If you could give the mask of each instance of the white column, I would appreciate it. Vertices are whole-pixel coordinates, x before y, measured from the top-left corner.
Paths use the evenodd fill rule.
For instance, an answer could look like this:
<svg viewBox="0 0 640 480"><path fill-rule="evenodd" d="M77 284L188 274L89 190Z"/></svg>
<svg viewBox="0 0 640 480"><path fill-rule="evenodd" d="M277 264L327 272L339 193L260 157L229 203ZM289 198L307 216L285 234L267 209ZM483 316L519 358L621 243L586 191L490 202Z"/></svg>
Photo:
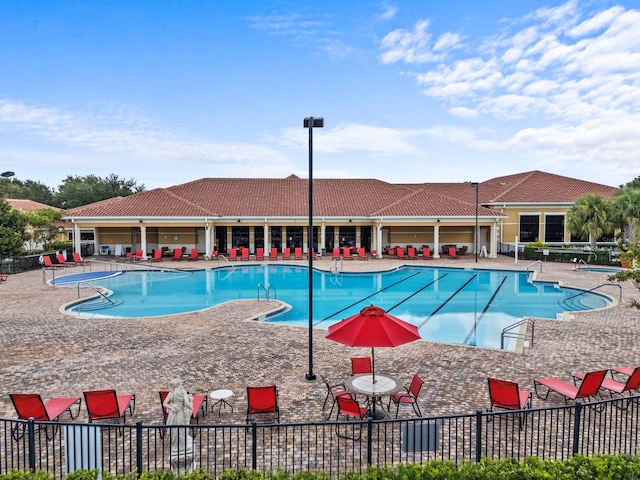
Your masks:
<svg viewBox="0 0 640 480"><path fill-rule="evenodd" d="M264 246L263 244L264 252L265 254L269 253L271 244L270 245L269 230L268 224L265 218L265 222L263 228L263 232Z"/></svg>
<svg viewBox="0 0 640 480"><path fill-rule="evenodd" d="M80 228L78 224L74 222L73 239L74 247L74 251L80 254L81 252L81 239Z"/></svg>
<svg viewBox="0 0 640 480"><path fill-rule="evenodd" d="M141 225L140 229L141 233L141 247L143 254L142 258L146 259L148 258L146 253L147 251L147 244L146 227Z"/></svg>
<svg viewBox="0 0 640 480"><path fill-rule="evenodd" d="M211 228L208 223L205 223L205 247L204 258L209 259L210 259L212 248Z"/></svg>
<svg viewBox="0 0 640 480"><path fill-rule="evenodd" d="M497 224L495 221L492 225L491 229L490 240L490 245L489 258L497 258Z"/></svg>
<svg viewBox="0 0 640 480"><path fill-rule="evenodd" d="M382 251L382 232L383 228L382 226L382 222L379 222L376 226L376 242L377 258L383 258Z"/></svg>
<svg viewBox="0 0 640 480"><path fill-rule="evenodd" d="M321 228L320 235L321 235L319 248L320 252L316 252L316 254L323 254L322 250L326 248L326 226L323 218L323 220L321 224Z"/></svg>
<svg viewBox="0 0 640 480"><path fill-rule="evenodd" d="M436 258L440 258L440 254L439 233L439 224L434 225L434 246L433 257Z"/></svg>

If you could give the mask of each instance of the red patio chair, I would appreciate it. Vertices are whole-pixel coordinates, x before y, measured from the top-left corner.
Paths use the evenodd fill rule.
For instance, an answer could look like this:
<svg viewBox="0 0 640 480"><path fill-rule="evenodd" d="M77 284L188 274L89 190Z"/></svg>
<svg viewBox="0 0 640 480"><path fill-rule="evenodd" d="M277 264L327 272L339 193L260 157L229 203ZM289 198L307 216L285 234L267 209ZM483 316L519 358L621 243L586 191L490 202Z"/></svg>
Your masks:
<svg viewBox="0 0 640 480"><path fill-rule="evenodd" d="M56 259L58 264L63 266L68 267L75 266L75 264L74 262L66 261L63 254L59 253L57 254L56 255Z"/></svg>
<svg viewBox="0 0 640 480"><path fill-rule="evenodd" d="M182 259L182 249L180 248L175 248L173 252L172 260L177 261L183 260Z"/></svg>
<svg viewBox="0 0 640 480"><path fill-rule="evenodd" d="M626 382L621 382L614 379L604 378L601 385L601 388L608 390L612 398L614 393L621 395L627 392L631 395L635 389L636 390L640 388L640 366L632 369L628 366ZM574 376L574 378L580 380L584 379L585 374L579 374ZM621 367L611 370L619 373L622 368Z"/></svg>
<svg viewBox="0 0 640 480"><path fill-rule="evenodd" d="M237 249L235 248L231 248L229 251L229 259L232 260L238 260L237 253Z"/></svg>
<svg viewBox="0 0 640 480"><path fill-rule="evenodd" d="M192 248L188 257L187 256L187 260L197 261L199 253L197 248Z"/></svg>
<svg viewBox="0 0 640 480"><path fill-rule="evenodd" d="M448 252L450 258L453 259L459 259L459 255L458 255L455 247L449 247Z"/></svg>
<svg viewBox="0 0 640 480"><path fill-rule="evenodd" d="M132 258L132 261L141 261L144 257L145 256L143 250L138 248Z"/></svg>
<svg viewBox="0 0 640 480"><path fill-rule="evenodd" d="M520 390L517 383L511 381L488 378L488 384L490 399L490 412L494 407L509 410L519 410L531 408L532 398L532 393L522 390Z"/></svg>
<svg viewBox="0 0 640 480"><path fill-rule="evenodd" d="M364 247L360 247L357 251L357 258L360 260L368 260L368 257L365 252L365 248Z"/></svg>
<svg viewBox="0 0 640 480"><path fill-rule="evenodd" d="M344 260L350 260L352 259L350 247L346 247L346 246L342 248L342 255Z"/></svg>
<svg viewBox="0 0 640 480"><path fill-rule="evenodd" d="M247 260L248 262L249 258L250 252L248 248L244 247L241 250L241 261L243 260Z"/></svg>
<svg viewBox="0 0 640 480"><path fill-rule="evenodd" d="M433 259L433 257L428 246L425 246L423 249L423 258L426 259Z"/></svg>
<svg viewBox="0 0 640 480"><path fill-rule="evenodd" d="M162 250L160 249L155 249L152 257L149 258L150 262L157 262L162 260Z"/></svg>
<svg viewBox="0 0 640 480"><path fill-rule="evenodd" d="M327 420L330 419L334 408L337 402L336 398L344 395L352 397L350 393L346 388L345 383L339 383L332 386L325 375L321 375L322 380L327 388L327 394L324 401L322 411L323 411L323 415ZM328 415L324 415L326 408L327 403L331 399L332 401L331 408Z"/></svg>
<svg viewBox="0 0 640 480"><path fill-rule="evenodd" d="M277 260L278 258L278 250L275 246L270 249L269 260Z"/></svg>
<svg viewBox="0 0 640 480"><path fill-rule="evenodd" d="M88 413L89 423L95 420L108 419L114 419L118 421L122 418L125 424L127 412L133 416L135 409L135 394L117 395L115 390L111 389L104 390L87 391L83 392Z"/></svg>
<svg viewBox="0 0 640 480"><path fill-rule="evenodd" d="M269 385L267 386L247 386L247 413L246 422L248 423L257 415L267 414L273 417L275 423L279 423L279 416L278 393L275 385Z"/></svg>
<svg viewBox="0 0 640 480"><path fill-rule="evenodd" d="M347 416L347 420L350 418L362 420L369 414L369 408L361 406L355 399L350 396L343 395L336 398L338 408L336 418L338 421L341 415ZM342 427L346 430L350 427L354 435L340 434L340 424L336 424L336 434L340 437L353 440L359 440L361 437L361 432L363 423L360 423L358 434L356 436L355 429L359 428L353 425Z"/></svg>
<svg viewBox="0 0 640 480"><path fill-rule="evenodd" d="M409 387L404 386L406 392L399 392L391 396L389 400L388 409L389 411L392 401L396 406L396 417L397 419L400 405L411 405L414 411L418 417L422 417L417 398L424 382L416 373L413 377Z"/></svg>
<svg viewBox="0 0 640 480"><path fill-rule="evenodd" d="M332 258L335 259L340 259L340 249L338 248L333 248Z"/></svg>
<svg viewBox="0 0 640 480"><path fill-rule="evenodd" d="M256 251L256 260L263 261L264 259L264 249L262 248L257 248Z"/></svg>
<svg viewBox="0 0 640 480"><path fill-rule="evenodd" d="M317 259L317 257L313 248L307 251L307 258L311 257L313 260Z"/></svg>
<svg viewBox="0 0 640 480"><path fill-rule="evenodd" d="M288 247L286 247L283 252L283 260L290 260L291 258L291 249Z"/></svg>
<svg viewBox="0 0 640 480"><path fill-rule="evenodd" d="M570 400L575 401L582 398L594 397L598 395L601 386L607 372L607 370L590 371L584 375L579 386L576 386L557 378L551 377L547 378L535 379L534 384L536 395L543 400L547 399L550 392L553 391L563 396L567 405ZM547 388L546 394L542 397L542 392L538 392L538 386L543 386Z"/></svg>
<svg viewBox="0 0 640 480"><path fill-rule="evenodd" d="M371 357L352 357L351 360L352 371L352 375L372 373L372 368Z"/></svg>
<svg viewBox="0 0 640 480"><path fill-rule="evenodd" d="M211 255L211 259L217 259L219 255L219 251L217 250L213 250Z"/></svg>
<svg viewBox="0 0 640 480"><path fill-rule="evenodd" d="M59 263L54 264L51 259L49 255L44 255L42 256L43 262L43 267L46 269L55 269L64 268L64 265L58 264Z"/></svg>
<svg viewBox="0 0 640 480"><path fill-rule="evenodd" d="M398 247L397 249L396 247L396 255L398 259L404 259L406 258L404 248L402 248Z"/></svg>
<svg viewBox="0 0 640 480"><path fill-rule="evenodd" d="M81 403L81 399L77 397L64 397L52 398L45 403L39 394L9 394L19 419L26 420L32 418L36 421L43 422L58 421L60 416L66 412L70 415L71 419L75 419L79 413ZM13 439L18 440L23 437L27 427L27 423L17 423L11 428ZM77 404L77 410L74 415L72 407ZM47 425L41 425L38 427L46 429ZM46 435L49 438L48 432Z"/></svg>
<svg viewBox="0 0 640 480"><path fill-rule="evenodd" d="M294 250L294 259L297 260L302 260L302 248L300 247L296 247Z"/></svg>

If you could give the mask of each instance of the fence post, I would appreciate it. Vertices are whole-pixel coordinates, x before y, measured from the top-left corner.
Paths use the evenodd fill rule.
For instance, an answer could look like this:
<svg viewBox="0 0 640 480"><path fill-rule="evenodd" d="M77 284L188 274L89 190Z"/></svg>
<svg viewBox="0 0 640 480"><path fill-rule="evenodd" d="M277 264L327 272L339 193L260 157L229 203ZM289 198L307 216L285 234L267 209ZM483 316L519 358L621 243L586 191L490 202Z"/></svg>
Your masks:
<svg viewBox="0 0 640 480"><path fill-rule="evenodd" d="M35 427L34 418L30 417L27 424L28 444L29 453L28 454L29 467L33 473L36 471L36 466L35 443Z"/></svg>
<svg viewBox="0 0 640 480"><path fill-rule="evenodd" d="M143 447L142 426L142 421L137 421L136 424L136 451L137 449L136 455L137 475L139 478L142 473L143 465L143 458L142 451Z"/></svg>
<svg viewBox="0 0 640 480"><path fill-rule="evenodd" d="M476 415L476 438L475 447L476 451L475 458L476 463L479 463L481 461L482 441L482 433L481 435L482 427L482 414L483 414L482 410L477 410Z"/></svg>
<svg viewBox="0 0 640 480"><path fill-rule="evenodd" d="M372 431L373 419L370 415L367 419L367 466L371 466L372 464Z"/></svg>
<svg viewBox="0 0 640 480"><path fill-rule="evenodd" d="M257 470L257 425L256 420L252 421L252 468L253 470Z"/></svg>
<svg viewBox="0 0 640 480"><path fill-rule="evenodd" d="M574 455L578 454L579 444L580 435L581 435L580 429L580 425L582 406L581 402L575 402L574 428L573 442L572 449L572 454Z"/></svg>

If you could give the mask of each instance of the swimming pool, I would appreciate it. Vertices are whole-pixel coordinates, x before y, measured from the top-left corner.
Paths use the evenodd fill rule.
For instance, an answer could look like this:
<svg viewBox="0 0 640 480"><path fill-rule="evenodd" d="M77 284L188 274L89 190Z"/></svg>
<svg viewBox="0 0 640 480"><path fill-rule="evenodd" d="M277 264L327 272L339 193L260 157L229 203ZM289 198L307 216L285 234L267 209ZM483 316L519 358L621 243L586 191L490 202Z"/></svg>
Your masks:
<svg viewBox="0 0 640 480"><path fill-rule="evenodd" d="M612 303L608 297L575 289L561 288L552 283L530 281L530 273L498 270L474 270L434 267L402 267L392 271L373 273L335 273L314 271L314 326L324 328L359 311L364 306L374 303L394 315L418 326L422 338L439 342L499 347L501 330L526 316L553 318L560 312L603 308ZM259 286L269 286L270 295L290 305L291 309L285 313L272 317L268 321L308 327L308 268L301 266L266 265L250 265L240 267L189 271L127 271L104 279L84 280L89 284L103 287L113 292L108 301L104 298L75 304L66 311L71 314L86 317L133 317L169 315L205 309L226 301L257 298ZM56 284L72 284L63 276L56 279ZM261 287L261 298L266 297Z"/></svg>

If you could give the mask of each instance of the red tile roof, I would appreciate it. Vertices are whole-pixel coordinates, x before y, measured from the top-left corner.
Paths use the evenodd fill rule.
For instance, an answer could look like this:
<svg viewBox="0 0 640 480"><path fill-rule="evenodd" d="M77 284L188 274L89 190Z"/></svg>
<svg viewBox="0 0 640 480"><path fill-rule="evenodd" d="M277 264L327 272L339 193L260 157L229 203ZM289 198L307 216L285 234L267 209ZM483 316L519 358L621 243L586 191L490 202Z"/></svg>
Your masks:
<svg viewBox="0 0 640 480"><path fill-rule="evenodd" d="M284 179L268 178L206 178L175 186L143 192L127 197L118 197L70 210L66 213L67 218L108 217L132 218L149 217L190 217L195 218L212 217L306 217L308 213L308 180L292 175ZM475 216L475 191L470 183L439 183L393 184L374 179L313 179L314 217L398 217ZM481 203L572 203L578 198L589 193L597 193L608 199L618 189L606 186L537 171L533 171L494 179L480 183L478 193ZM494 216L499 214L481 206L478 212L480 216Z"/></svg>

